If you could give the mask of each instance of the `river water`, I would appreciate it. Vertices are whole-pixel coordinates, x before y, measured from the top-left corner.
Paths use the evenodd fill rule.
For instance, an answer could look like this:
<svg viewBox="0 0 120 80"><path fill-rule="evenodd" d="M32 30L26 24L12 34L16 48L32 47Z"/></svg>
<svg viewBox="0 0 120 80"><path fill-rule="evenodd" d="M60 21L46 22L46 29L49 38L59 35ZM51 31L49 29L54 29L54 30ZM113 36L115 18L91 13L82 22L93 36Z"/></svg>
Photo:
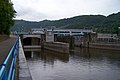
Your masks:
<svg viewBox="0 0 120 80"><path fill-rule="evenodd" d="M83 48L85 49L76 48L73 50L71 50L69 54L66 54L54 52L46 50L42 51L40 50L36 50L34 49L30 51L29 50L25 50L25 54L27 58L28 64L33 80L120 80L120 52L118 51L109 50L93 49L89 49Z"/></svg>

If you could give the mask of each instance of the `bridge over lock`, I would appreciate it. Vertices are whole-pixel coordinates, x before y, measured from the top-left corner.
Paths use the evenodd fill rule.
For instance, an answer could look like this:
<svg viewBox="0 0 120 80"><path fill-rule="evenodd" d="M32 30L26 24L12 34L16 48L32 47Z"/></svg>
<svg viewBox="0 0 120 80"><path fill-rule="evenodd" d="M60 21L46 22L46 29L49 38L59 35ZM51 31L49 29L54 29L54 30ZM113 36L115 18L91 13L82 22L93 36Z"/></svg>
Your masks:
<svg viewBox="0 0 120 80"><path fill-rule="evenodd" d="M22 43L24 46L24 48L34 48L32 47L37 48L41 48L41 43L42 45L43 38L41 37L42 35L35 34L31 34L27 35L26 34L22 35L22 36L21 40L22 38Z"/></svg>

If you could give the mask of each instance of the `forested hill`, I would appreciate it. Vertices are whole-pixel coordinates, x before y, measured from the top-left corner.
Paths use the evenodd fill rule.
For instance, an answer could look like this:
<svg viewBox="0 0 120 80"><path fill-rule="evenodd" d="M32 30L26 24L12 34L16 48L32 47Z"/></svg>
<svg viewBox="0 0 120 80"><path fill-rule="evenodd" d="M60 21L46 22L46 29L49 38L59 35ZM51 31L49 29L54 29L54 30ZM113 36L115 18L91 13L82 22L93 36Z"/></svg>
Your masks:
<svg viewBox="0 0 120 80"><path fill-rule="evenodd" d="M110 16L98 15L88 15L76 16L71 18L67 18L58 20L46 20L38 22L32 22L21 20L17 20L15 21L15 25L11 27L11 30L18 31L20 31L23 27L23 30L28 31L26 30L30 30L30 28L66 28L81 29L85 28L94 29L95 31L102 32L108 32L117 33L115 32L119 29L117 28L120 27L120 12L117 12L119 13L108 15Z"/></svg>

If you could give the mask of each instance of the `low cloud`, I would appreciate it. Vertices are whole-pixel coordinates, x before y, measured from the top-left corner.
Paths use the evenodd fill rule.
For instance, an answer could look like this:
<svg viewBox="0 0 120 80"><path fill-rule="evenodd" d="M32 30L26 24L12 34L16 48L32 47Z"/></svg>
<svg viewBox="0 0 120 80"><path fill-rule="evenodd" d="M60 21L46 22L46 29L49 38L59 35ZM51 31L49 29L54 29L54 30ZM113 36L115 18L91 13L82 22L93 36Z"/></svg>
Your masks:
<svg viewBox="0 0 120 80"><path fill-rule="evenodd" d="M16 18L18 19L22 19L35 21L39 21L44 19L48 19L52 20L64 18L80 15L98 14L107 15L120 11L120 4L119 6L120 0L12 0L12 1L14 5L15 10L17 11L17 15Z"/></svg>
<svg viewBox="0 0 120 80"><path fill-rule="evenodd" d="M22 9L16 12L18 13L15 15L17 15L16 19L22 19L30 21L40 21L46 19L48 17L46 15L40 12L37 12L37 11L30 8L26 8L28 9Z"/></svg>

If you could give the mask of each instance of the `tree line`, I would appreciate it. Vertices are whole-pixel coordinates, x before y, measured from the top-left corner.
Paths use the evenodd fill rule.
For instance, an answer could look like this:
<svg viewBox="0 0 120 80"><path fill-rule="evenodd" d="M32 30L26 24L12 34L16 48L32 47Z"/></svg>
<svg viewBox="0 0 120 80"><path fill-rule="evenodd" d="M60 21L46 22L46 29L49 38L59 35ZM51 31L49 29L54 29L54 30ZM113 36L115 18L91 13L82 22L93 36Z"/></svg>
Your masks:
<svg viewBox="0 0 120 80"><path fill-rule="evenodd" d="M23 30L27 31L31 29L32 28L50 28L52 29L56 28L71 29L92 29L97 32L108 33L118 33L118 27L120 27L120 12L112 14L111 14L107 16L101 15L88 15L76 16L71 18L67 18L58 20L45 20L38 22L32 22L21 20L17 20L15 21L15 25L11 27L11 30L14 31L20 31L22 27L23 29Z"/></svg>

